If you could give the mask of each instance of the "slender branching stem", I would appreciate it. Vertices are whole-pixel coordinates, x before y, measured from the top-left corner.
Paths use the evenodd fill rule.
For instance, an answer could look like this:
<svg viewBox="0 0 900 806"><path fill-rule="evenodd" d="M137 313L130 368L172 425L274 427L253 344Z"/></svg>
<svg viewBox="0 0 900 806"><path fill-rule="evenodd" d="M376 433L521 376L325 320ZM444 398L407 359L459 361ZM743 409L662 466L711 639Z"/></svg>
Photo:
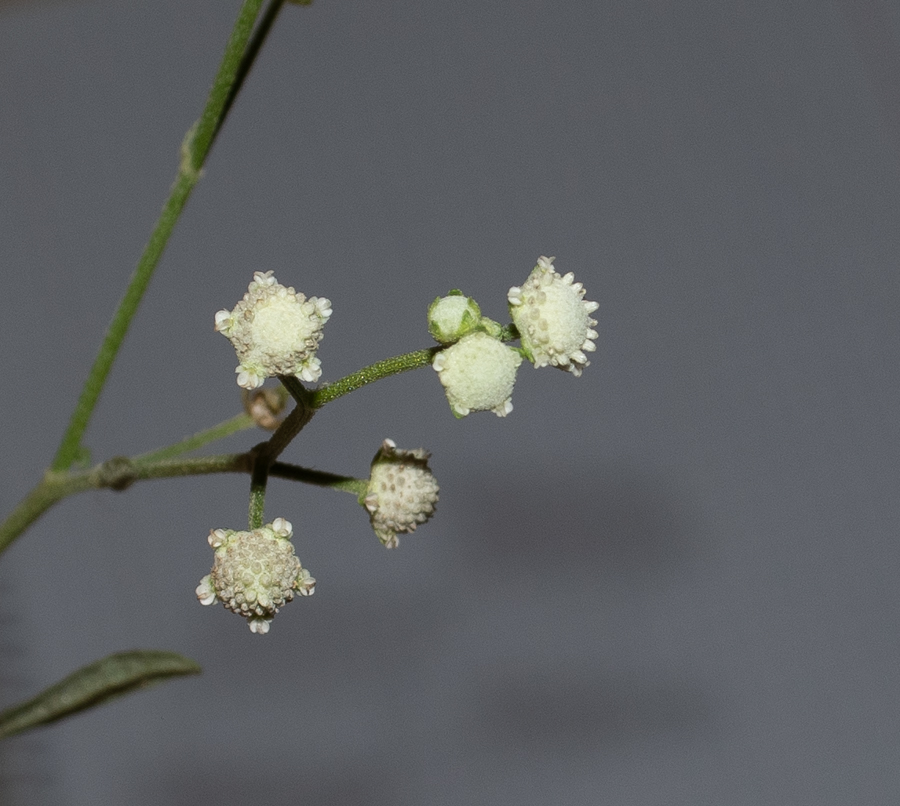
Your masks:
<svg viewBox="0 0 900 806"><path fill-rule="evenodd" d="M376 362L333 383L322 387L311 394L311 404L316 409L320 408L334 400L360 388L372 382L404 372L430 365L435 355L442 349L439 345L431 348L415 351Z"/></svg>
<svg viewBox="0 0 900 806"><path fill-rule="evenodd" d="M217 425L186 438L177 443L143 454L133 457L132 461L137 465L153 464L163 460L176 457L228 436L239 431L253 427L257 424L250 415L242 413Z"/></svg>
<svg viewBox="0 0 900 806"><path fill-rule="evenodd" d="M201 117L189 132L182 147L182 157L175 181L155 227L105 335L52 464L51 471L68 470L79 455L82 439L116 356L177 221L199 177L213 140L233 99L232 90L238 80L242 80L251 67L243 59L256 20L264 0L245 0L231 34L220 66Z"/></svg>
<svg viewBox="0 0 900 806"><path fill-rule="evenodd" d="M276 461L269 469L269 476L291 480L350 493L358 497L365 493L368 486L368 479L360 479L301 467Z"/></svg>

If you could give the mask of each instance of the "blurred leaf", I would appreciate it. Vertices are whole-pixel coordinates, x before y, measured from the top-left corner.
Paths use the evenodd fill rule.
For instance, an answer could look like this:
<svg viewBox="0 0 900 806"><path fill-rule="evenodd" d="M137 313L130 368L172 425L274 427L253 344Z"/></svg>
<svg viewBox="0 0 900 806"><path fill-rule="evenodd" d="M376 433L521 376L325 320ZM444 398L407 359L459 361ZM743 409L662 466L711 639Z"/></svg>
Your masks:
<svg viewBox="0 0 900 806"><path fill-rule="evenodd" d="M55 721L83 710L94 707L137 689L147 687L170 677L199 673L201 669L197 662L173 652L157 650L138 650L113 654L81 668L58 683L46 689L34 698L0 713L0 738Z"/></svg>

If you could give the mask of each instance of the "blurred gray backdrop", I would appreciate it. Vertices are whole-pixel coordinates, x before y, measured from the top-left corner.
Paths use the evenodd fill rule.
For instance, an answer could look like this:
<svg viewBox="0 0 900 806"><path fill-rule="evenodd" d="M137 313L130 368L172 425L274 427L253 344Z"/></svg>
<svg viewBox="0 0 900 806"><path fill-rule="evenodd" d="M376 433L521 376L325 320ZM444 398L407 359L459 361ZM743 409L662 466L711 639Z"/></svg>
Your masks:
<svg viewBox="0 0 900 806"><path fill-rule="evenodd" d="M430 450L443 493L436 518L388 553L349 495L273 481L266 512L294 522L298 554L320 582L315 597L290 604L262 639L222 608L200 608L193 590L211 564L208 529L245 524L248 481L234 476L141 483L125 493L85 493L55 507L3 557L0 644L4 704L27 696L100 655L136 647L174 648L201 661L205 675L168 684L4 744L0 779L9 804L371 804L375 806L642 804L736 806L892 804L900 800L900 497L898 491L900 112L900 3L880 0L656 0L473 2L319 0L310 8L286 7L214 150L121 353L88 435L95 459L150 450L229 417L239 409L232 347L213 330L213 313L238 301L255 270L273 269L282 281L335 304L320 355L329 381L378 359L427 345L426 303L456 286L477 299L486 315L506 321L505 293L546 253L600 302L598 350L583 377L522 367L508 419L482 413L454 421L432 370L387 380L328 406L284 458L334 472L363 475L383 438ZM237 0L92 1L0 4L0 270L3 282L0 508L9 510L48 464L96 348L174 176L181 138L199 113L239 4ZM241 451L263 437L246 431L222 447Z"/></svg>

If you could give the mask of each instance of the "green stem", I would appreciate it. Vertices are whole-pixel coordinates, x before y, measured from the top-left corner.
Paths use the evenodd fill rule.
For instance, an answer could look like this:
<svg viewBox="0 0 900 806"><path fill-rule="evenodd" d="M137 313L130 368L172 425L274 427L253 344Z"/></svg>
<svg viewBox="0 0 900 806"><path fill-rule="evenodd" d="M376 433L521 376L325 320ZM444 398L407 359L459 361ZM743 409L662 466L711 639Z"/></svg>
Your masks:
<svg viewBox="0 0 900 806"><path fill-rule="evenodd" d="M246 453L239 454L227 454L189 459L170 460L158 461L151 465L143 465L135 464L132 479L134 481L223 473L248 473L250 469L250 456Z"/></svg>
<svg viewBox="0 0 900 806"><path fill-rule="evenodd" d="M296 400L297 405L276 430L270 439L254 447L251 452L253 464L252 468L248 520L250 530L261 527L264 522L264 504L270 467L281 453L299 433L311 419L316 410L310 404L310 394L296 378L279 378Z"/></svg>
<svg viewBox="0 0 900 806"><path fill-rule="evenodd" d="M368 486L368 479L359 479L306 468L281 462L274 462L269 471L270 476L291 480L351 493L358 497L364 493Z"/></svg>
<svg viewBox="0 0 900 806"><path fill-rule="evenodd" d="M295 408L279 427L267 443L263 443L256 448L256 462L259 474L255 484L251 483L251 529L254 513L259 514L259 496L263 496L268 470L280 454L310 421L317 410L329 402L375 381L408 371L430 365L435 354L444 348L437 346L404 354L377 362L315 391L309 391L295 376L279 376L280 381L297 403Z"/></svg>
<svg viewBox="0 0 900 806"><path fill-rule="evenodd" d="M133 457L132 461L136 464L141 465L149 464L172 458L197 449L205 445L231 435L236 432L254 427L256 423L250 415L243 413L232 418L182 440L177 443L143 454Z"/></svg>
<svg viewBox="0 0 900 806"><path fill-rule="evenodd" d="M265 477L272 476L352 493L358 497L365 492L369 480L334 474L280 462L273 462L264 473L259 468L266 467L255 462L258 457L255 450L245 453L227 454L187 459L156 459L151 462L146 455L132 459L125 457L115 457L87 470L71 473L47 473L45 477L20 503L0 527L0 553L8 547L19 534L55 503L71 495L93 489L125 490L137 481L225 473L251 473L251 529L262 525L265 494Z"/></svg>
<svg viewBox="0 0 900 806"><path fill-rule="evenodd" d="M53 474L48 473L41 482L28 493L0 526L0 554L4 551L24 530L54 504L66 496L84 489L90 489L90 484L85 478L83 485L64 476L60 478Z"/></svg>
<svg viewBox="0 0 900 806"><path fill-rule="evenodd" d="M252 530L260 528L264 523L264 509L268 472L268 467L264 472L261 468L258 473L255 467L251 482L251 486L248 517L249 529Z"/></svg>
<svg viewBox="0 0 900 806"><path fill-rule="evenodd" d="M232 88L250 69L243 59L252 30L264 0L245 0L228 42L224 56L201 117L186 137L180 167L170 194L103 340L51 467L55 471L67 470L77 458L83 436L115 358L176 223L196 183L215 136L222 124L225 112L233 99Z"/></svg>
<svg viewBox="0 0 900 806"><path fill-rule="evenodd" d="M377 362L311 393L311 404L313 408L318 409L338 398L372 382L404 372L430 365L434 357L444 347L436 346L431 348L415 351Z"/></svg>
<svg viewBox="0 0 900 806"><path fill-rule="evenodd" d="M230 110L233 103L241 89L246 78L280 11L284 5L285 0L270 0L269 5L261 17L245 50L234 81L230 88L217 123L212 133L211 142L214 142Z"/></svg>
<svg viewBox="0 0 900 806"><path fill-rule="evenodd" d="M49 472L43 481L21 502L0 527L0 553L4 550L22 531L58 500L80 491L96 488L124 489L137 480L226 472L251 472L250 528L262 525L266 482L269 474L359 494L364 491L364 481L294 467L277 462L277 457L311 419L317 409L334 400L369 383L403 372L430 365L434 355L444 348L437 346L386 359L368 366L314 392L306 389L295 377L280 377L281 381L297 402L296 407L267 442L262 443L250 453L172 461L174 457L253 424L248 415L240 415L173 445L129 459L122 457L112 459L90 470L77 473Z"/></svg>
<svg viewBox="0 0 900 806"><path fill-rule="evenodd" d="M297 378L288 376L278 376L281 382L294 398L297 404L292 411L279 426L267 443L264 443L264 456L268 465L274 462L281 453L309 422L314 414L316 409L312 402L313 394L303 386Z"/></svg>

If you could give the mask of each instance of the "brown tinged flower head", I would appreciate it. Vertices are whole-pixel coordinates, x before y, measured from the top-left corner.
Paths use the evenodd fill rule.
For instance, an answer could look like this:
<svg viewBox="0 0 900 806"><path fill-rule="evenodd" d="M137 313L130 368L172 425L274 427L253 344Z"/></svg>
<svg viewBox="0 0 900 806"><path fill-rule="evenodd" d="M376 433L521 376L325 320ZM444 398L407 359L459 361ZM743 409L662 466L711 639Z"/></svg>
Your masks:
<svg viewBox="0 0 900 806"><path fill-rule="evenodd" d="M386 548L396 548L399 543L398 534L412 532L433 515L438 498L439 487L428 466L429 453L422 449L410 450L399 450L391 439L386 439L373 459L368 487L359 500L369 513L371 523L376 535Z"/></svg>
<svg viewBox="0 0 900 806"><path fill-rule="evenodd" d="M207 541L216 550L212 572L203 578L195 592L202 605L210 605L219 600L229 610L247 619L251 631L258 634L267 634L271 622L281 606L293 599L295 593L305 596L314 594L316 582L295 555L292 540L292 525L283 518L276 518L273 522L251 531L239 531L220 529L211 530Z"/></svg>

